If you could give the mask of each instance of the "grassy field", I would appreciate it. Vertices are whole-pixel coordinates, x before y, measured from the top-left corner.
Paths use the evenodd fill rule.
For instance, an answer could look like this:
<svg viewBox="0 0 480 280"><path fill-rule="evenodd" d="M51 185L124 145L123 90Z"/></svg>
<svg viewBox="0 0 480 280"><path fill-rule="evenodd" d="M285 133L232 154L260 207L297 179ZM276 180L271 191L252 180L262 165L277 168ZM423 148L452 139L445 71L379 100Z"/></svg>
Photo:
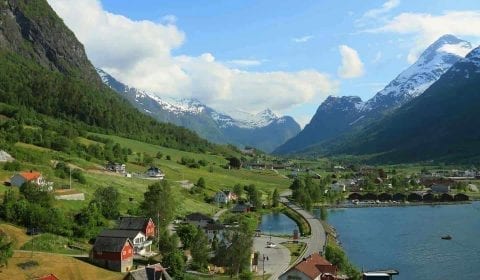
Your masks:
<svg viewBox="0 0 480 280"><path fill-rule="evenodd" d="M92 198L95 191L98 187L112 186L118 189L121 196L121 212L126 213L128 209L135 209L143 199L143 194L149 185L156 181L141 177L148 167L137 163L137 153L146 153L154 158L154 164L162 169L166 175L167 180L171 183L178 203L176 214L181 215L192 212L197 211L212 215L220 209L215 205L206 203L204 197L212 197L215 192L224 189L232 189L235 184L247 185L253 184L264 193L265 197L277 187L280 191L285 190L290 183L285 177L270 170L248 170L244 169L236 170L224 169L227 160L221 156L209 154L199 154L171 149L120 137L96 134L98 136L109 138L123 147L129 148L134 152L129 157L126 164L128 173L133 173L133 177L129 178L103 170L105 162L94 159L89 161L67 154L24 143L17 143L15 147L25 153L35 154L35 160L28 162L22 162L22 170L39 170L48 181L53 181L56 188L68 187L69 179L61 179L55 176L54 168L55 162L61 160L69 163L75 167L82 169L87 180L87 184L80 184L73 181L72 188L76 191L85 193L85 201L55 201L55 206L70 212L77 211L86 205ZM206 189L200 194L190 194L188 190L184 189L180 181L187 181L194 184L201 176L206 180ZM198 168L190 168L178 163L182 157L186 157L206 161L208 165ZM17 172L0 170L0 178L1 182L6 181ZM98 142L84 138L76 139L85 145L102 144ZM0 198L3 197L4 191L8 188L4 184L0 184ZM155 158L158 151L164 155L161 159ZM0 164L0 169L4 166ZM168 155L171 159L167 160Z"/></svg>
<svg viewBox="0 0 480 280"><path fill-rule="evenodd" d="M75 244L75 242L65 237L52 234L48 233L44 233L39 235L32 238L21 246L20 250L27 250L47 252L55 253L64 254L78 255L87 254L89 248L85 247L86 250L72 249L69 245Z"/></svg>
<svg viewBox="0 0 480 280"><path fill-rule="evenodd" d="M6 234L14 243L14 249L20 249L24 244L28 242L31 238L30 236L26 235L26 229L24 228L9 224L4 223L0 223L0 231Z"/></svg>
<svg viewBox="0 0 480 280"><path fill-rule="evenodd" d="M306 245L305 243L301 242L296 243L290 242L283 242L285 243L280 243L284 246L290 251L291 260L290 261L290 265L294 263L298 258L301 254L304 249L305 249Z"/></svg>
<svg viewBox="0 0 480 280"><path fill-rule="evenodd" d="M124 276L123 274L106 270L74 258L60 255L45 253L34 253L16 252L13 257L9 260L8 267L0 269L0 279L14 279L18 280L23 279L32 279L54 273L59 279L80 280L100 279L111 280L121 280ZM30 267L26 269L22 269L19 265L24 264L31 261L38 263L38 265Z"/></svg>

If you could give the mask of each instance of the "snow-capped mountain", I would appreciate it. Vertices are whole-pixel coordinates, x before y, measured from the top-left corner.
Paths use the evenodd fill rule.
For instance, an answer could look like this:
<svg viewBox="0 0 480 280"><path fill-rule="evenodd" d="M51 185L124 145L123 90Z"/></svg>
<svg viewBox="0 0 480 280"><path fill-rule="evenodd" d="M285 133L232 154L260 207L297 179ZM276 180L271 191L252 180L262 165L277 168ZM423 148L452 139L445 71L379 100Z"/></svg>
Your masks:
<svg viewBox="0 0 480 280"><path fill-rule="evenodd" d="M188 128L196 132L201 136L213 142L220 143L228 143L240 146L252 146L265 151L269 152L289 139L294 136L300 131L300 126L289 116L280 117L274 114L271 110L267 109L256 114L241 111L223 112L219 112L195 99L177 99L165 97L160 98L154 94L131 87L120 82L101 69L96 69L104 83L121 95L131 103L139 110L154 117L158 120L164 122L168 122Z"/></svg>
<svg viewBox="0 0 480 280"><path fill-rule="evenodd" d="M291 153L321 142L325 140L334 138L342 134L364 126L373 120L377 120L386 114L398 108L409 101L419 96L444 74L453 65L464 57L472 48L471 44L452 35L444 35L432 44L423 52L415 63L402 72L383 89L365 103L357 96L329 97L321 104L311 121L299 134L278 148L275 152L280 153Z"/></svg>
<svg viewBox="0 0 480 280"><path fill-rule="evenodd" d="M452 35L444 35L437 40L424 51L416 62L400 74L382 90L364 104L363 111L379 111L391 109L399 106L421 94L454 64L472 50L471 44Z"/></svg>
<svg viewBox="0 0 480 280"><path fill-rule="evenodd" d="M478 142L480 138L480 130L476 129L480 124L480 119L478 115L478 105L480 103L480 47L470 52L465 58L459 60L423 93L413 101L405 104L377 122L371 124L345 138L340 137L321 145L326 155L339 154L371 155L370 161L397 163L402 162L411 162L427 160L435 160L441 162L457 162L465 164L477 163L480 157L480 146Z"/></svg>

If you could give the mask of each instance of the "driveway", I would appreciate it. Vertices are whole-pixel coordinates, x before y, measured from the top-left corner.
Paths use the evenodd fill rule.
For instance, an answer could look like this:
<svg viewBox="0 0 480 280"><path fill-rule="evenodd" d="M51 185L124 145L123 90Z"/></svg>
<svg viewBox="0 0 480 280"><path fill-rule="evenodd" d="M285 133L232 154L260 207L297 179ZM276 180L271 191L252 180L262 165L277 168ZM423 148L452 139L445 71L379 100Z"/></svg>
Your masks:
<svg viewBox="0 0 480 280"><path fill-rule="evenodd" d="M260 252L259 258L259 262L257 271L258 275L262 275L262 271L264 270L265 274L269 274L272 276L268 279L272 279L276 280L284 272L288 269L290 260L290 252L287 248L279 243L287 241L289 240L285 238L275 237L271 237L271 241L276 244L276 248L267 248L267 241L270 241L270 236L261 235L262 236L254 238L254 250ZM265 257L265 261L263 261L263 257ZM262 265L265 264L265 267Z"/></svg>

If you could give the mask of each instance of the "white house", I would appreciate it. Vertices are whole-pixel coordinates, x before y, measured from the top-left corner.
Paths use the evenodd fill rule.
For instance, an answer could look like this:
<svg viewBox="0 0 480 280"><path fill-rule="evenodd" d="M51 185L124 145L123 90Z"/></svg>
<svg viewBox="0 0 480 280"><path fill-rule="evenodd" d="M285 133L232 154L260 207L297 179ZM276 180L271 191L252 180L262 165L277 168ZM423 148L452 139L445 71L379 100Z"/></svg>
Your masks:
<svg viewBox="0 0 480 280"><path fill-rule="evenodd" d="M237 196L232 192L228 190L224 190L216 193L214 197L214 202L218 204L226 204L232 201L237 199Z"/></svg>
<svg viewBox="0 0 480 280"><path fill-rule="evenodd" d="M122 174L126 173L126 165L124 164L112 162L108 162L110 163L107 163L106 168L109 171L118 173L122 173Z"/></svg>
<svg viewBox="0 0 480 280"><path fill-rule="evenodd" d="M146 175L149 177L156 178L162 180L164 179L165 175L159 168L152 166L147 170Z"/></svg>
<svg viewBox="0 0 480 280"><path fill-rule="evenodd" d="M346 190L346 184L339 182L337 182L333 184L332 183L330 187L331 191L336 192L345 192Z"/></svg>
<svg viewBox="0 0 480 280"><path fill-rule="evenodd" d="M143 232L139 230L130 230L111 229L105 230L100 233L97 237L123 238L127 238L132 241L134 249L134 254L144 255L147 251L150 252L151 250L152 240L147 239L147 238Z"/></svg>
<svg viewBox="0 0 480 280"><path fill-rule="evenodd" d="M219 241L223 241L225 238L226 227L222 224L212 223L210 223L206 225L202 228L207 236L209 242L212 242L215 238Z"/></svg>
<svg viewBox="0 0 480 280"><path fill-rule="evenodd" d="M29 172L21 172L11 177L10 182L11 186L21 187L24 183L29 182L41 187L47 187L49 191L50 189L51 191L53 183L49 182L45 180L40 172L31 171Z"/></svg>

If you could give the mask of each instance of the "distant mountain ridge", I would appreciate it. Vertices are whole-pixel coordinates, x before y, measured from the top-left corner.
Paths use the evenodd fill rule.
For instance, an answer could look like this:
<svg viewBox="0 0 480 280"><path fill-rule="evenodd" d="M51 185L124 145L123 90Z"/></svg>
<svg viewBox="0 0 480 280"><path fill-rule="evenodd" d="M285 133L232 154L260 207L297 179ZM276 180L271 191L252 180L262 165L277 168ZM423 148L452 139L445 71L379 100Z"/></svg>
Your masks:
<svg viewBox="0 0 480 280"><path fill-rule="evenodd" d="M444 74L448 69L472 49L471 44L452 35L444 35L428 47L421 55L416 62L402 72L383 89L366 102L355 96L329 97L321 104L309 124L295 137L276 149L273 153L282 154L289 154L307 150L311 146L318 146L321 142L358 130L398 108L409 101L419 96Z"/></svg>
<svg viewBox="0 0 480 280"><path fill-rule="evenodd" d="M372 161L391 163L427 160L435 160L447 162L476 163L480 160L480 130L476 129L480 126L480 120L478 116L480 100L480 48L476 47L464 58L459 60L421 95L405 104L384 118L368 126L364 129L343 139L327 142L316 150L325 155L352 154L357 155L373 155Z"/></svg>
<svg viewBox="0 0 480 280"><path fill-rule="evenodd" d="M150 115L160 121L171 123L185 127L196 132L201 136L213 142L220 143L228 143L240 146L251 146L269 152L297 134L300 130L300 126L290 116L279 117L268 109L256 114L252 114L240 111L235 111L227 113L219 112L195 99L184 99L160 98L154 94L125 85L101 69L96 68L103 82L130 102L135 107L146 114Z"/></svg>

